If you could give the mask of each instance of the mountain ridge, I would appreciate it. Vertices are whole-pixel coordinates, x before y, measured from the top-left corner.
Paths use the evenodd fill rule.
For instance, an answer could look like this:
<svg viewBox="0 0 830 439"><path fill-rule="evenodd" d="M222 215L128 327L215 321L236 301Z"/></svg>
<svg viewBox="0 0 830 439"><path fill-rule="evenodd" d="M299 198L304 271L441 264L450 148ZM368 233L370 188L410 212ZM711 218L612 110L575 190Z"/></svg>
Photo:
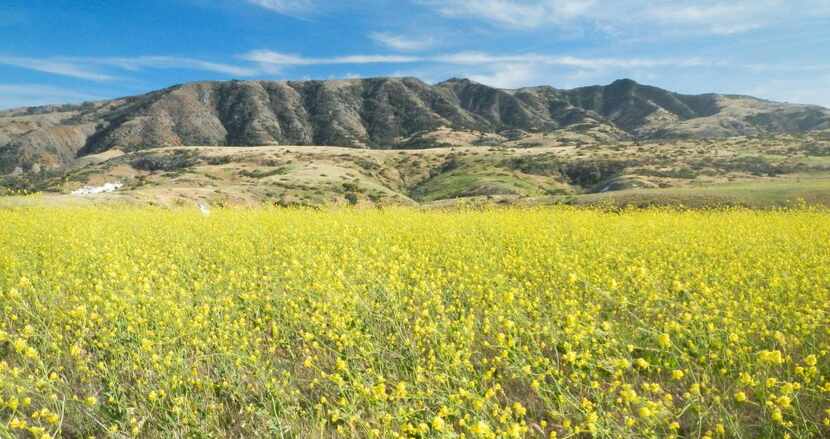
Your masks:
<svg viewBox="0 0 830 439"><path fill-rule="evenodd" d="M635 139L723 138L732 136L797 133L830 128L830 110L818 106L779 103L746 96L715 94L685 95L623 79L608 84L567 89L541 86L502 90L463 78L454 78L432 85L412 77L381 77L359 79L292 81L207 81L179 84L140 95L73 105L30 107L0 111L0 174L23 170L66 167L80 157L115 149L128 151L167 146L190 146L327 145L379 149L464 145L493 145L525 138L528 145L562 142L604 143Z"/></svg>

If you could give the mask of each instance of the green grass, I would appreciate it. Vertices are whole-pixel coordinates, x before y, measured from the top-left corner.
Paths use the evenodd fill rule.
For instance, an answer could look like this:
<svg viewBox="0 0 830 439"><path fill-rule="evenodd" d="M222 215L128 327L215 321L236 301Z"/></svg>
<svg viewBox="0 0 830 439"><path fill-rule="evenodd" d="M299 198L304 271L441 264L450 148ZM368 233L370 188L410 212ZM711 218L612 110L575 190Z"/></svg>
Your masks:
<svg viewBox="0 0 830 439"><path fill-rule="evenodd" d="M680 204L692 207L702 207L727 204L761 208L792 205L802 200L810 204L830 205L830 178L812 178L808 176L800 179L791 179L783 181L762 181L740 182L698 187L669 188L661 189L638 189L604 193L582 195L570 198L577 204L593 204L612 201L616 204L627 205Z"/></svg>
<svg viewBox="0 0 830 439"><path fill-rule="evenodd" d="M516 176L489 172L469 174L467 170L460 170L438 175L415 188L411 194L412 198L419 201L431 201L464 197L497 194L501 195L506 194L525 196L540 196L546 194L546 187L535 182L522 179Z"/></svg>

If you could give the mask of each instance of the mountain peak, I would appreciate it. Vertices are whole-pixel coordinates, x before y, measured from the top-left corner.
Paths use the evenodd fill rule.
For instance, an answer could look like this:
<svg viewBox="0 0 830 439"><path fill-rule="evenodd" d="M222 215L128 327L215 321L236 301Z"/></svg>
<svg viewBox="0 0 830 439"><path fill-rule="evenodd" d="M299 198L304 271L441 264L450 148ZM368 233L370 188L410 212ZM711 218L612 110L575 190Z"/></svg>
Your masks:
<svg viewBox="0 0 830 439"><path fill-rule="evenodd" d="M629 88L639 86L640 84L633 80L628 78L622 78L616 80L611 83L608 87L615 88Z"/></svg>
<svg viewBox="0 0 830 439"><path fill-rule="evenodd" d="M468 86L466 85L481 85L481 84L468 78L454 77L447 80L440 82L436 84L438 86L447 85L451 86L458 85Z"/></svg>
<svg viewBox="0 0 830 439"><path fill-rule="evenodd" d="M466 82L474 82L467 78L457 77L452 77L440 83L447 83Z"/></svg>
<svg viewBox="0 0 830 439"><path fill-rule="evenodd" d="M172 145L239 146L274 145L323 145L377 148L433 146L443 144L441 131L486 133L509 138L536 133L552 134L562 130L579 130L580 135L589 132L602 142L633 138L721 137L804 131L830 128L830 111L822 108L757 101L747 104L745 99L723 95L683 95L621 79L608 85L564 90L544 86L505 91L463 78L453 78L432 86L416 78L382 77L329 81L212 81L184 84L142 95L85 105L47 107L0 112L0 174L36 163L53 167L68 165L80 156L116 148L132 150ZM434 133L429 141L423 140L425 133Z"/></svg>

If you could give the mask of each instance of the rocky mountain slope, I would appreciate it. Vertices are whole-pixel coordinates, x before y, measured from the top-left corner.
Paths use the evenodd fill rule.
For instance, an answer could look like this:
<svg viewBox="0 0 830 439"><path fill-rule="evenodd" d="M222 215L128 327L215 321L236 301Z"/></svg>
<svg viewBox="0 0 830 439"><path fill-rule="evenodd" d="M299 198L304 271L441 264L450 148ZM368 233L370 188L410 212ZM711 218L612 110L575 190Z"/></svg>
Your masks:
<svg viewBox="0 0 830 439"><path fill-rule="evenodd" d="M554 146L565 144L607 143L636 139L705 138L805 132L830 128L830 110L821 107L776 103L749 97L710 94L693 96L683 95L621 79L609 85L563 90L550 87L536 87L511 90L497 89L463 79L452 79L432 86L415 78L376 78L326 81L249 81L203 82L180 85L138 96L78 105L35 107L0 112L0 174L69 166L79 158L115 149L126 152L164 146L198 145L217 146L308 145L348 146L376 149L482 145Z"/></svg>

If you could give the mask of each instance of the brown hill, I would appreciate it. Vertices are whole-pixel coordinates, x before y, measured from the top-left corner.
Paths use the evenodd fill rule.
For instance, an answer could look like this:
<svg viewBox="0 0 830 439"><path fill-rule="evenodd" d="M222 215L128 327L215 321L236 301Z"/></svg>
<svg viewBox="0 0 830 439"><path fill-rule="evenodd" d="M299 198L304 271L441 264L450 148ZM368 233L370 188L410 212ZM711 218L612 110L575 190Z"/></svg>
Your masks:
<svg viewBox="0 0 830 439"><path fill-rule="evenodd" d="M526 139L526 146L549 146L564 142L603 143L636 139L707 138L802 132L830 128L830 111L821 107L776 103L749 97L708 94L695 96L683 95L621 79L609 85L563 90L545 86L510 90L497 89L463 79L453 79L433 86L413 78L374 78L324 81L249 81L203 82L180 85L138 96L85 104L28 108L0 112L0 173L67 166L80 157L116 148L127 151L166 146L196 145L221 146L298 145L330 145L378 149L468 145L494 145Z"/></svg>

